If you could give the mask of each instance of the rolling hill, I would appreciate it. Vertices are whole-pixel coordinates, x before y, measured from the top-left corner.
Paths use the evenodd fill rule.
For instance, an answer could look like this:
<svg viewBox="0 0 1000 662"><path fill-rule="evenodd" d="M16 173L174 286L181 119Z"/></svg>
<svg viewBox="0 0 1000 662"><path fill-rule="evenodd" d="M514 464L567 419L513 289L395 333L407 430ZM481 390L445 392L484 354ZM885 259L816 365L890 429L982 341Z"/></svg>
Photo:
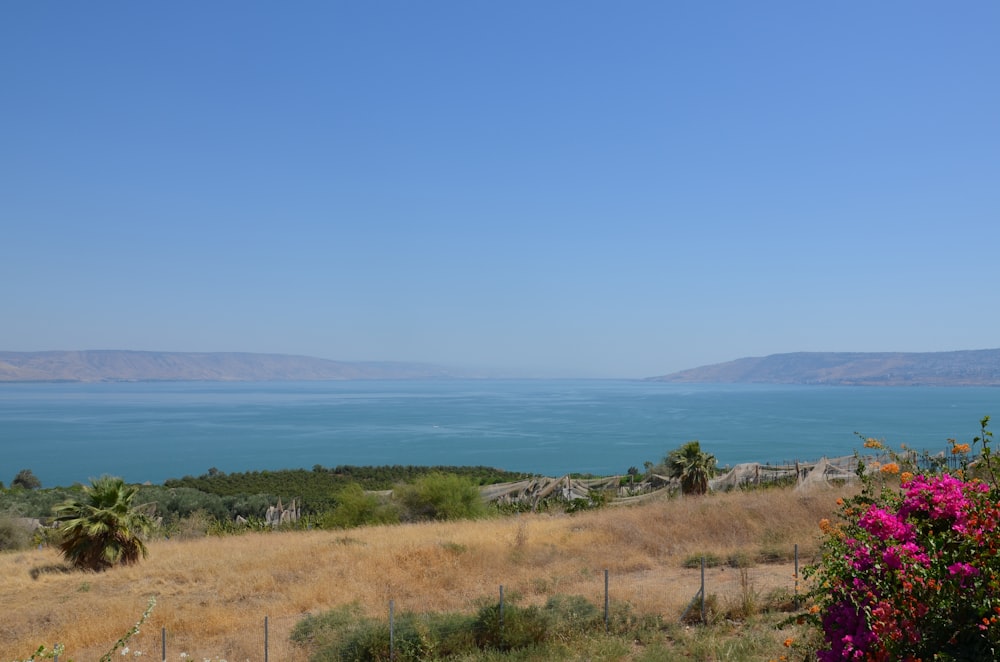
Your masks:
<svg viewBox="0 0 1000 662"><path fill-rule="evenodd" d="M109 350L82 351L0 352L0 382L40 382L165 381L291 381L369 379L414 379L443 378L455 376L445 368L426 364L387 362L345 362L295 355L220 352L198 353Z"/></svg>
<svg viewBox="0 0 1000 662"><path fill-rule="evenodd" d="M876 353L806 352L777 354L761 357L748 357L728 362L704 366L657 377L650 377L649 381L677 383L750 383L783 384L872 385L898 386L913 385L957 386L1000 386L1000 349L920 353Z"/></svg>

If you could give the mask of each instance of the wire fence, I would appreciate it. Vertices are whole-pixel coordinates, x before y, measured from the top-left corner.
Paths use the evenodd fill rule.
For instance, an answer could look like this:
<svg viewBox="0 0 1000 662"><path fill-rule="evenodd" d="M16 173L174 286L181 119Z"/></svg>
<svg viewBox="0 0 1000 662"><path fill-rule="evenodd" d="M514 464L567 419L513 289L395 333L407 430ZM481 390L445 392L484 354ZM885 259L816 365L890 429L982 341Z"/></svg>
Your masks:
<svg viewBox="0 0 1000 662"><path fill-rule="evenodd" d="M501 585L488 589L463 612L434 613L426 608L429 596L411 595L396 596L367 610L355 605L352 622L343 622L342 627L348 630L360 621L384 640L386 659L392 659L400 646L412 646L412 638L431 628L452 638L471 637L471 617L488 613L498 637L516 624L503 622L512 610L531 605L555 610L563 620L586 617L591 625L613 634L636 617L652 615L665 621L704 622L727 611L766 608L793 609L799 606L804 593L796 544L793 559L782 563L744 564L704 556L688 564L688 571L668 577L653 572L616 574L609 571L583 571L583 581L575 577L570 586L562 587L557 579L536 579L522 585ZM307 662L311 649L308 641L296 644L292 635L309 616L305 614L261 615L256 626L212 640L226 642L213 650L205 650L191 633L175 634L167 626L144 627L115 652L113 659L131 659L197 662ZM64 651L64 659L90 659L75 652ZM312 617L322 620L322 613Z"/></svg>

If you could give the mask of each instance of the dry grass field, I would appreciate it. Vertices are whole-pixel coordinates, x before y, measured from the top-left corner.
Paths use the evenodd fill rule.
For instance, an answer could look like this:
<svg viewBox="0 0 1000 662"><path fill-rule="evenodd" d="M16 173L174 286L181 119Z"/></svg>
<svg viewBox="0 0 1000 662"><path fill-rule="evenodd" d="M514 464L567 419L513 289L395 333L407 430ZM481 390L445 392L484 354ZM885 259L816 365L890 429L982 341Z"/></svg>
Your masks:
<svg viewBox="0 0 1000 662"><path fill-rule="evenodd" d="M81 662L97 659L137 621L151 595L158 599L151 618L129 645L151 659L161 660L161 632L166 628L167 659L178 660L182 652L195 659L263 660L264 616L269 619L269 659L294 662L307 656L286 641L292 626L304 615L355 602L370 615L386 615L390 599L398 611L472 611L480 600L497 596L499 586L522 604L542 602L552 594L579 594L602 604L605 568L609 571L611 600L631 603L638 612L660 613L674 621L698 590L700 570L683 567L685 560L702 554L755 560L748 574L723 565L707 571L707 592L723 603L735 599L748 577L756 592L792 591L795 582L791 557L797 543L802 564L812 561L818 547L818 520L833 513L839 492L824 489L805 493L778 489L710 495L702 498L662 499L570 515L536 514L475 521L413 524L334 531L285 532L149 542L150 558L137 565L95 574L69 570L52 548L0 555L0 661L25 658L41 644L65 643L65 657Z"/></svg>

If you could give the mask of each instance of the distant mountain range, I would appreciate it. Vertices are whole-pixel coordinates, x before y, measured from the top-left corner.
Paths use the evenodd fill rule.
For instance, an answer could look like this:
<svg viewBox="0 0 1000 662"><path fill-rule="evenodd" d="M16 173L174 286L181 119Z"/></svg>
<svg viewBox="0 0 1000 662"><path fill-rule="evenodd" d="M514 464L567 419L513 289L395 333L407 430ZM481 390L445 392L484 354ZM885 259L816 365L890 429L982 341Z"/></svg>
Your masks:
<svg viewBox="0 0 1000 662"><path fill-rule="evenodd" d="M967 386L1000 386L1000 349L976 350L924 353L847 353L809 352L776 354L763 357L744 358L733 361L700 367L663 376L649 378L650 381L681 383L730 383L868 385L902 386L910 385Z"/></svg>
<svg viewBox="0 0 1000 662"><path fill-rule="evenodd" d="M286 381L376 379L416 379L458 377L440 366L413 363L381 362L344 362L294 355L243 353L193 353L113 350L91 350L83 351L0 352L0 382L53 382L164 381Z"/></svg>
<svg viewBox="0 0 1000 662"><path fill-rule="evenodd" d="M280 381L466 378L482 376L428 364L399 362L347 362L295 355L224 352L195 353L112 350L0 352L0 382L219 381ZM863 353L803 352L744 358L651 378L647 381L678 383L751 383L776 384L1000 386L1000 348L932 353Z"/></svg>

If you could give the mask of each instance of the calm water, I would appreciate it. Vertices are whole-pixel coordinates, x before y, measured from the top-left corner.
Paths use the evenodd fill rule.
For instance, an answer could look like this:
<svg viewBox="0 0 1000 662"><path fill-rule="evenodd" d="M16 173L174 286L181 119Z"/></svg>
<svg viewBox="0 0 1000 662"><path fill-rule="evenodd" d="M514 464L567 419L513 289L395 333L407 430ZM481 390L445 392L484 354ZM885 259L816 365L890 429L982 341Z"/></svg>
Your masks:
<svg viewBox="0 0 1000 662"><path fill-rule="evenodd" d="M349 464L482 465L556 476L571 472L620 473L647 460L654 461L685 441L696 439L724 465L750 461L773 462L850 454L860 445L854 431L919 448L943 450L949 437L970 442L983 415L1000 415L1000 388L893 388L705 385L694 386L625 381L496 381L221 383L0 384L0 478L6 485L21 468L31 468L45 486L66 485L108 473L138 482L201 474L212 466L227 472Z"/></svg>

